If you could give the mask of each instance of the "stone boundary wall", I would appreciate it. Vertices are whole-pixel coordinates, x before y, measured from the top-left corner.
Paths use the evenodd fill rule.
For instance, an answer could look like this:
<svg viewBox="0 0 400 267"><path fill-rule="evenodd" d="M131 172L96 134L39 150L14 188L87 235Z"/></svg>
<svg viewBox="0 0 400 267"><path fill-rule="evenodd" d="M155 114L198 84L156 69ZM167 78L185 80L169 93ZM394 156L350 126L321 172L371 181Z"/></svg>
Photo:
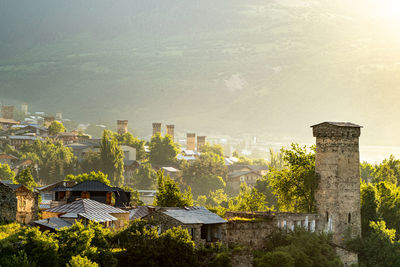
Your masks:
<svg viewBox="0 0 400 267"><path fill-rule="evenodd" d="M223 242L229 246L241 245L250 247L254 249L263 249L265 245L265 239L272 234L273 231L279 228L281 229L292 230L296 227L303 227L310 231L315 231L319 216L318 214L286 213L262 212L227 212L225 216L228 220L225 231L224 230Z"/></svg>

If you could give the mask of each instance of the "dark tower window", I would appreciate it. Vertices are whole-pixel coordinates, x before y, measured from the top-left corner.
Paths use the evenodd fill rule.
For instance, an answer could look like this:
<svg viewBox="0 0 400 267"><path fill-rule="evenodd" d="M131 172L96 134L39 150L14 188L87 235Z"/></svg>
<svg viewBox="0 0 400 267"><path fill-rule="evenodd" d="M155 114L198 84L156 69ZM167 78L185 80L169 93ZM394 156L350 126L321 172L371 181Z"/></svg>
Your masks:
<svg viewBox="0 0 400 267"><path fill-rule="evenodd" d="M348 216L348 223L351 223L351 213L349 213Z"/></svg>
<svg viewBox="0 0 400 267"><path fill-rule="evenodd" d="M329 222L329 212L326 212L326 222Z"/></svg>

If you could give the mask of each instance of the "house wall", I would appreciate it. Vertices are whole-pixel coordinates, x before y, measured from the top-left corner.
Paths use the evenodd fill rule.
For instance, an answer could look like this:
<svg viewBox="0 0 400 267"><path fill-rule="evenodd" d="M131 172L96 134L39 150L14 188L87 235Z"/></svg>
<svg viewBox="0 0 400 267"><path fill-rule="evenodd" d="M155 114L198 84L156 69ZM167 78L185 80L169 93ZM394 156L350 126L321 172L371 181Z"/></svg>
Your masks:
<svg viewBox="0 0 400 267"><path fill-rule="evenodd" d="M127 213L110 213L110 215L111 215L118 219L118 221L114 222L114 225L116 229L120 229L124 227L125 225L129 223L129 212Z"/></svg>
<svg viewBox="0 0 400 267"><path fill-rule="evenodd" d="M5 221L13 221L16 219L17 207L17 199L15 194L13 190L7 186L1 183L0 184L0 222Z"/></svg>
<svg viewBox="0 0 400 267"><path fill-rule="evenodd" d="M17 206L16 221L18 222L26 224L38 219L38 194L30 191L24 188L25 187L21 187L16 190Z"/></svg>

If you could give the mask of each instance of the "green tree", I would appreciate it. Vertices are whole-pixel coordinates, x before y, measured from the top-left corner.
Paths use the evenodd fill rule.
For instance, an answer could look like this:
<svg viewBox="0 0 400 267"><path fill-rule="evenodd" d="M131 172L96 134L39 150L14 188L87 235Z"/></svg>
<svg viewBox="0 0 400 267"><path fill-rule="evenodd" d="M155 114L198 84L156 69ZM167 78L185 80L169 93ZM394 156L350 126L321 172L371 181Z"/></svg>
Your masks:
<svg viewBox="0 0 400 267"><path fill-rule="evenodd" d="M32 265L48 267L58 266L58 254L59 245L53 234L49 234L48 232L42 232L36 227L34 228L27 228L20 237L23 251L25 252L30 263Z"/></svg>
<svg viewBox="0 0 400 267"><path fill-rule="evenodd" d="M361 185L360 195L361 207L361 222L362 236L366 236L370 230L369 226L371 221L377 221L378 219L378 206L377 191L375 186L371 184L369 184L362 182Z"/></svg>
<svg viewBox="0 0 400 267"><path fill-rule="evenodd" d="M101 170L102 166L101 163L100 154L97 152L91 151L89 151L83 155L83 159L82 160L79 164L80 168L80 171L83 173L88 173L93 171L97 171Z"/></svg>
<svg viewBox="0 0 400 267"><path fill-rule="evenodd" d="M332 267L343 266L339 258L336 253L335 249L331 244L332 236L324 233L310 232L302 228L296 228L293 232L286 233L281 231L275 231L267 238L265 251L256 253L254 260L254 266L258 267L271 266L293 266L297 267L308 266L323 266Z"/></svg>
<svg viewBox="0 0 400 267"><path fill-rule="evenodd" d="M266 201L266 197L255 188L251 188L244 183L242 183L240 187L240 191L238 195L235 200L236 203L232 202L231 203L229 207L229 209L235 210L246 211L266 211L271 210L268 206Z"/></svg>
<svg viewBox="0 0 400 267"><path fill-rule="evenodd" d="M213 153L218 155L222 157L224 156L224 152L223 147L219 144L210 145L207 141L207 143L200 147L200 152L203 153Z"/></svg>
<svg viewBox="0 0 400 267"><path fill-rule="evenodd" d="M195 196L202 195L207 195L211 191L215 191L219 189L224 189L226 185L227 169L224 163L224 159L220 155L213 153L208 152L206 153L202 153L198 159L190 163L184 162L181 164L182 174L182 180L184 184L193 188L193 192Z"/></svg>
<svg viewBox="0 0 400 267"><path fill-rule="evenodd" d="M164 207L176 207L193 206L193 202L192 198L191 189L190 187L182 193L177 183L169 177L164 175L162 171L158 171L157 174L157 192L156 196L154 200L154 205Z"/></svg>
<svg viewBox="0 0 400 267"><path fill-rule="evenodd" d="M117 133L114 133L114 135L117 139L119 143L119 144L124 145L130 146L136 149L136 159L140 161L145 159L147 158L147 154L145 151L144 144L145 146L145 141L133 136L131 133L128 133L121 135Z"/></svg>
<svg viewBox="0 0 400 267"><path fill-rule="evenodd" d="M281 170L271 168L268 175L271 188L276 196L278 201L279 210L284 211L307 212L311 213L316 211L314 194L318 185L318 180L315 171L315 146L311 147L311 152L307 150L306 146L301 147L297 144L292 144L290 149L281 148L281 152L287 167Z"/></svg>
<svg viewBox="0 0 400 267"><path fill-rule="evenodd" d="M47 184L57 182L61 180L68 174L74 173L76 166L77 161L70 148L66 147L60 142L53 143L49 138L44 141L39 140L30 145L26 145L21 148L22 159L31 159L38 167L38 173L39 178L43 184Z"/></svg>
<svg viewBox="0 0 400 267"><path fill-rule="evenodd" d="M57 135L59 133L65 132L65 128L63 124L62 123L57 121L53 121L49 126L48 128L49 134L50 135Z"/></svg>
<svg viewBox="0 0 400 267"><path fill-rule="evenodd" d="M375 180L375 178L374 174L376 171L375 167L372 165L364 161L365 162L360 163L360 175L362 180L367 182L371 182Z"/></svg>
<svg viewBox="0 0 400 267"><path fill-rule="evenodd" d="M376 185L379 204L378 209L379 218L385 221L387 226L391 229L395 229L399 234L400 230L400 216L399 212L400 208L400 188L393 184L389 182L381 182Z"/></svg>
<svg viewBox="0 0 400 267"><path fill-rule="evenodd" d="M381 164L376 170L374 174L374 182L377 183L382 181L386 181L395 184L397 184L397 178L395 175L395 171L387 164Z"/></svg>
<svg viewBox="0 0 400 267"><path fill-rule="evenodd" d="M399 242L395 240L396 231L393 229L388 229L384 221L380 221L376 222L370 222L370 232L365 236L361 238L360 237L347 242L347 247L352 250L358 253L358 257L360 266L374 266L378 267L391 266L400 266L400 247Z"/></svg>
<svg viewBox="0 0 400 267"><path fill-rule="evenodd" d="M79 255L75 256L74 255L66 266L69 267L96 267L100 266L98 264L91 261L86 257L82 257Z"/></svg>
<svg viewBox="0 0 400 267"><path fill-rule="evenodd" d="M154 188L156 183L157 177L157 172L152 168L151 164L147 163L143 164L141 164L135 171L132 177L132 183L135 188L144 189L150 189Z"/></svg>
<svg viewBox="0 0 400 267"><path fill-rule="evenodd" d="M116 237L118 239L123 250L119 259L119 266L129 266L134 262L136 266L164 266L168 267L177 266L197 266L197 262L194 243L191 238L187 230L180 227L173 228L166 230L163 234L158 234L158 230L155 224L147 221L135 220L125 230L120 232Z"/></svg>
<svg viewBox="0 0 400 267"><path fill-rule="evenodd" d="M24 185L25 186L29 189L32 190L39 185L35 182L35 181L31 173L30 168L28 168L20 170L14 180L15 183Z"/></svg>
<svg viewBox="0 0 400 267"><path fill-rule="evenodd" d="M15 172L13 172L8 164L0 164L0 180L8 180L12 181L13 180L15 176Z"/></svg>
<svg viewBox="0 0 400 267"><path fill-rule="evenodd" d="M123 160L124 156L123 152L120 147L117 140L113 135L112 131L104 130L102 138L100 148L100 156L102 168L102 172L107 174L113 185L123 186L124 180L123 174L124 170L124 165Z"/></svg>
<svg viewBox="0 0 400 267"><path fill-rule="evenodd" d="M283 158L283 154L278 152L274 152L274 151L271 147L269 150L270 159L269 164L268 163L269 168L277 170L282 170L285 166L285 162Z"/></svg>
<svg viewBox="0 0 400 267"><path fill-rule="evenodd" d="M84 173L77 175L67 175L65 179L66 180L71 181L75 181L78 183L89 180L94 181L99 181L109 186L111 186L110 180L108 179L107 175L99 171L100 172L90 172L89 174L85 173Z"/></svg>
<svg viewBox="0 0 400 267"><path fill-rule="evenodd" d="M176 156L178 155L179 151L178 147L173 141L169 135L162 137L160 133L158 133L152 137L149 146L150 151L149 158L150 162L153 167L159 167L175 165L176 163Z"/></svg>

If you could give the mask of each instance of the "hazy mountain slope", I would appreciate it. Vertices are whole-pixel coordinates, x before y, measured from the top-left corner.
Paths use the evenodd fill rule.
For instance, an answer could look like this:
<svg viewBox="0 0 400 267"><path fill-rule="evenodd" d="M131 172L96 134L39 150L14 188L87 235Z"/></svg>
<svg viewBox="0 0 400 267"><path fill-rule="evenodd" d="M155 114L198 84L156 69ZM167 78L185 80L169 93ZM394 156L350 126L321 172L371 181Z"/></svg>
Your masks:
<svg viewBox="0 0 400 267"><path fill-rule="evenodd" d="M352 120L368 126L367 140L378 144L383 133L391 141L399 127L391 123L400 115L396 105L398 101L399 59L399 44L394 25L372 16L372 11L354 2L351 6L345 1L309 1L281 0L277 1L203 0L192 1L130 0L108 1L104 0L74 1L41 0L37 1L0 1L0 97L10 102L27 102L33 107L55 112L61 110L75 119L99 121L113 121L119 118L127 118L138 130L147 131L152 121L173 121L182 129L223 129L228 132L252 132L287 135L291 134L297 138L310 135L307 125L323 120Z"/></svg>

